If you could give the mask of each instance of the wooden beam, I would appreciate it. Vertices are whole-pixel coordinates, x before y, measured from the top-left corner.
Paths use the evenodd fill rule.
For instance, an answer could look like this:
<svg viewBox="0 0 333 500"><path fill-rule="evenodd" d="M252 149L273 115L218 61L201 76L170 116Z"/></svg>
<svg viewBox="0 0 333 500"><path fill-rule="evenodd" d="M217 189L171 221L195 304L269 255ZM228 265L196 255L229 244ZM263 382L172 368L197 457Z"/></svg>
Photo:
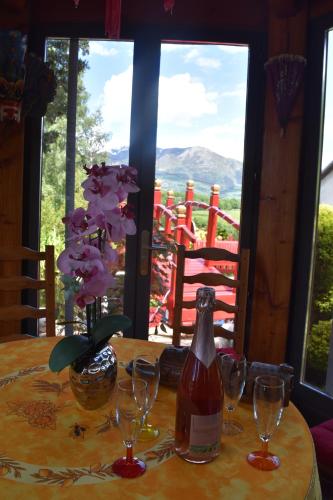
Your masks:
<svg viewBox="0 0 333 500"><path fill-rule="evenodd" d="M284 361L287 335L294 245L297 204L303 110L303 88L300 92L284 136L280 137L280 128L277 118L274 100L269 82L267 80L265 111L265 124L260 197L255 279L250 344L248 355L249 359L265 362L279 363ZM269 57L287 52L301 55L305 55L308 6L305 2L302 8L294 17L278 18L269 2L268 34L269 44Z"/></svg>

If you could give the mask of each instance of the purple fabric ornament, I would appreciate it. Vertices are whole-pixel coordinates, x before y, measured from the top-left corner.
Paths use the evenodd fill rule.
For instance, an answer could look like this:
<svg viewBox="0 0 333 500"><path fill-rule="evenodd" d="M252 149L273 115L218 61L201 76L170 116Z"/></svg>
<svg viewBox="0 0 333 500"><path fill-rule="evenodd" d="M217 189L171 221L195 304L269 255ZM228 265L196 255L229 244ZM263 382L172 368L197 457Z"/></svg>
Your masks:
<svg viewBox="0 0 333 500"><path fill-rule="evenodd" d="M282 54L271 58L266 62L265 67L270 79L275 100L278 118L281 128L281 134L283 137L294 104L300 88L303 81L306 63L306 59L302 56L290 54Z"/></svg>

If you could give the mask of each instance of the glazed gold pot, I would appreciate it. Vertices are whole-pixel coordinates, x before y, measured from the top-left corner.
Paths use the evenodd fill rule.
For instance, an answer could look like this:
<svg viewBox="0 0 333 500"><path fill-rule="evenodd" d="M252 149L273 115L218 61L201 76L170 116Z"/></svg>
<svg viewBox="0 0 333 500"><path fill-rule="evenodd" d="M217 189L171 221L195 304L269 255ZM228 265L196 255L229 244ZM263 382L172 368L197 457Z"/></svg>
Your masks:
<svg viewBox="0 0 333 500"><path fill-rule="evenodd" d="M117 374L117 360L116 353L110 344L104 344L99 350L82 356L70 365L69 370L69 375L71 388L74 395L79 404L86 410L95 410L102 407L107 404L112 394L115 385Z"/></svg>

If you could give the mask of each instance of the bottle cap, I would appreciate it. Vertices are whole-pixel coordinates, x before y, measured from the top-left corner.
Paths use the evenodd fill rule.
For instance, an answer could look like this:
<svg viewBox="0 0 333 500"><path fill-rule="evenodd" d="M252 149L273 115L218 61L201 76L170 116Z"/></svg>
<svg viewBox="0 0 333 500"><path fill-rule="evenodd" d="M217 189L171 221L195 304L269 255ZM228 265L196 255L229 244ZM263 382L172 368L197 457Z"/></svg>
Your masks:
<svg viewBox="0 0 333 500"><path fill-rule="evenodd" d="M215 289L211 287L201 287L197 289L196 298L196 307L198 311L200 311L204 309L208 309L210 310L214 308L215 302Z"/></svg>

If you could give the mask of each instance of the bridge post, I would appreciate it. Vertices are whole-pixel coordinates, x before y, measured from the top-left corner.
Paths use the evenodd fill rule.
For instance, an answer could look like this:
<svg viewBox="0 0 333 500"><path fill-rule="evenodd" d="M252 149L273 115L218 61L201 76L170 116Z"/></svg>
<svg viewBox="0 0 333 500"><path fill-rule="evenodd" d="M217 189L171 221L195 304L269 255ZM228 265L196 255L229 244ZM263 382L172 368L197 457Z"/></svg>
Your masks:
<svg viewBox="0 0 333 500"><path fill-rule="evenodd" d="M186 221L186 207L183 205L181 205L176 208L177 216L177 223L175 228L174 237L176 243L182 244L186 245L186 234L185 236L183 229L179 226L184 226Z"/></svg>
<svg viewBox="0 0 333 500"><path fill-rule="evenodd" d="M170 280L170 292L167 298L167 307L169 315L169 324L173 324L173 315L175 299L175 292L177 261L177 253L173 253L173 261L175 265L172 268ZM174 232L174 239L176 243L183 244L184 234L183 230L178 226L185 225L185 219L186 207L182 205L176 208L177 216L177 223Z"/></svg>
<svg viewBox="0 0 333 500"><path fill-rule="evenodd" d="M194 200L194 181L192 180L188 180L186 186L186 191L185 202L190 202ZM192 212L193 208L191 203L187 204L186 205L186 221L185 223L187 227L191 232L192 230Z"/></svg>
<svg viewBox="0 0 333 500"><path fill-rule="evenodd" d="M165 216L165 225L164 232L166 236L169 236L171 233L171 220L167 213ZM172 206L174 203L174 194L173 190L169 190L167 191L167 195L166 206L168 207Z"/></svg>
<svg viewBox="0 0 333 500"><path fill-rule="evenodd" d="M162 181L158 179L155 180L154 195L154 204L153 217L159 222L161 212L159 208L154 206L157 204L161 204L162 200L162 190L161 192Z"/></svg>
<svg viewBox="0 0 333 500"><path fill-rule="evenodd" d="M216 211L210 208L208 218L207 234L206 241L206 247L215 247L215 243L217 226L217 216ZM214 184L211 188L210 207L214 207L218 208L219 204L219 197L220 185Z"/></svg>

